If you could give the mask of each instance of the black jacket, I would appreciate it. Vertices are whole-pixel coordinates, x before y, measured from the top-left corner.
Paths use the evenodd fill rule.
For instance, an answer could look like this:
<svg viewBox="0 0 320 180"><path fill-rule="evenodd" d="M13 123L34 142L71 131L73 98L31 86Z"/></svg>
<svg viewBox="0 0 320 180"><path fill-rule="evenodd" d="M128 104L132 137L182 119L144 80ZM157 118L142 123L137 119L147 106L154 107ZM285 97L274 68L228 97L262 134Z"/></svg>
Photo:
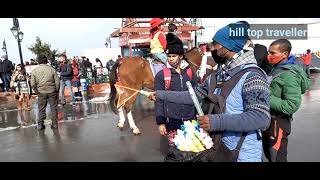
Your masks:
<svg viewBox="0 0 320 180"><path fill-rule="evenodd" d="M183 43L179 41L181 41L177 36L172 33L168 33L166 36L167 45L168 44L176 44Z"/></svg>
<svg viewBox="0 0 320 180"><path fill-rule="evenodd" d="M72 67L70 64L62 64L60 67L60 76L61 80L72 80L73 76L73 72Z"/></svg>
<svg viewBox="0 0 320 180"><path fill-rule="evenodd" d="M0 73L3 73L4 71L3 67L3 63L4 62L0 61Z"/></svg>
<svg viewBox="0 0 320 180"><path fill-rule="evenodd" d="M0 69L0 72L9 73L11 73L12 70L14 70L14 67L11 61L9 60L4 60L2 63L2 69Z"/></svg>
<svg viewBox="0 0 320 180"><path fill-rule="evenodd" d="M110 71L111 71L112 68L115 63L113 60L109 60L106 64L106 66L109 72Z"/></svg>
<svg viewBox="0 0 320 180"><path fill-rule="evenodd" d="M180 104L159 100L157 99L155 103L156 115L156 121L158 125L162 124L166 124L166 129L171 130L180 129L180 127L183 123L183 121L187 120L191 120L195 118L196 112L194 105L186 104ZM188 67L181 71L181 75L176 72L175 69L171 69L171 82L170 87L167 91L189 91L186 85L186 81L190 81L186 71ZM155 78L155 90L165 90L165 87L163 70L159 71ZM196 75L197 74L193 73L191 83L194 87L196 83Z"/></svg>

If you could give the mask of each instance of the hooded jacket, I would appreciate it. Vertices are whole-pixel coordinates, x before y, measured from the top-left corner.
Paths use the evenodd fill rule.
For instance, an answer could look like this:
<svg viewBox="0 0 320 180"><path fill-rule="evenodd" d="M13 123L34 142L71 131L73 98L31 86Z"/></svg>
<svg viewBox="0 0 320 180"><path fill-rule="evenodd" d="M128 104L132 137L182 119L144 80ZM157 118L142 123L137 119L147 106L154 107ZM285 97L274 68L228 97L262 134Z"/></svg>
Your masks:
<svg viewBox="0 0 320 180"><path fill-rule="evenodd" d="M278 112L283 113L287 115L291 115L296 112L299 108L301 104L301 99L302 101L301 95L303 94L310 88L311 82L309 78L307 78L307 74L303 71L303 69L296 65L292 64L292 60L291 58L286 62L276 66L272 71L271 74L277 74L281 71L286 70L277 77L272 80L270 87L271 92L270 101L270 106L271 112Z"/></svg>

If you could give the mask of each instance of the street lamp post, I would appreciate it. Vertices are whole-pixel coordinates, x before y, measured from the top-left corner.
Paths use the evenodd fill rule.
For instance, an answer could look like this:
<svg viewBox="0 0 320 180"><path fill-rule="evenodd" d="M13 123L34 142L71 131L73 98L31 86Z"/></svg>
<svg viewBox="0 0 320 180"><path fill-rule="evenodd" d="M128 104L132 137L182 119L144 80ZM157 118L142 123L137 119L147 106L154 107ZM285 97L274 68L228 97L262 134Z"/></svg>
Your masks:
<svg viewBox="0 0 320 180"><path fill-rule="evenodd" d="M7 48L6 47L6 43L4 39L3 44L2 51L3 49L3 51L6 55L8 58Z"/></svg>
<svg viewBox="0 0 320 180"><path fill-rule="evenodd" d="M17 18L13 18L14 26L10 29L14 37L17 39L18 45L19 50L20 60L21 65L24 65L23 60L21 46L21 42L23 38L23 34L24 34L21 30L20 32L20 28L19 25L18 20Z"/></svg>
<svg viewBox="0 0 320 180"><path fill-rule="evenodd" d="M106 48L109 48L109 45L111 49L111 42L110 37L109 35L106 39L106 43L105 44Z"/></svg>

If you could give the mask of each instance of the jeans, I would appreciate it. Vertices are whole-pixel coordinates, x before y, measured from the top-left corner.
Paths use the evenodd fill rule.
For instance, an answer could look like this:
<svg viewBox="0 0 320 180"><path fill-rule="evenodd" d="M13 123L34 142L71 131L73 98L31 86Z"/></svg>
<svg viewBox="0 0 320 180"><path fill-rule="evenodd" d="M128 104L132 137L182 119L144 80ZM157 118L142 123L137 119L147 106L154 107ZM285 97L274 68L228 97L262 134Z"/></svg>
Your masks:
<svg viewBox="0 0 320 180"><path fill-rule="evenodd" d="M310 65L305 65L305 71L307 75L308 78L310 78L310 67L309 69Z"/></svg>
<svg viewBox="0 0 320 180"><path fill-rule="evenodd" d="M39 117L38 124L43 124L45 119L46 119L46 112L47 102L49 101L50 106L52 115L52 124L57 124L58 122L58 112L57 108L58 104L58 94L54 92L54 93L45 94L39 93L38 96L38 101Z"/></svg>
<svg viewBox="0 0 320 180"><path fill-rule="evenodd" d="M71 80L60 80L60 90L61 100L65 102L65 97L64 93L65 91L65 87L66 85L69 89L69 91L71 98L71 100L74 101L73 89L72 88Z"/></svg>
<svg viewBox="0 0 320 180"><path fill-rule="evenodd" d="M9 73L1 73L1 78L3 82L4 90L4 91L8 91L10 88L10 84L11 78Z"/></svg>
<svg viewBox="0 0 320 180"><path fill-rule="evenodd" d="M168 58L167 57L166 53L164 52L160 53L158 53L152 54L159 59L165 64L166 64Z"/></svg>

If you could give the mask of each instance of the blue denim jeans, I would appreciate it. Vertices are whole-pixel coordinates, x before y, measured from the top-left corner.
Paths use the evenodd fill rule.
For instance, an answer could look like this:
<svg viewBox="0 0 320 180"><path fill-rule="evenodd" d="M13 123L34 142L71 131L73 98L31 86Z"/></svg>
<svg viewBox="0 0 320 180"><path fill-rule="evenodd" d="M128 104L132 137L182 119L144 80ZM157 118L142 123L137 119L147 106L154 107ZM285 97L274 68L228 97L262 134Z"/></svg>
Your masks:
<svg viewBox="0 0 320 180"><path fill-rule="evenodd" d="M8 91L10 88L10 84L11 78L9 73L1 73L1 78L3 82L4 90L4 91Z"/></svg>
<svg viewBox="0 0 320 180"><path fill-rule="evenodd" d="M160 53L158 53L152 54L155 56L159 59L165 64L167 63L167 58L168 60L166 53L164 52Z"/></svg>
<svg viewBox="0 0 320 180"><path fill-rule="evenodd" d="M69 89L69 93L71 97L71 100L74 101L74 97L72 87L71 80L60 80L60 90L61 100L65 102L65 94L64 96L65 87L66 85Z"/></svg>

